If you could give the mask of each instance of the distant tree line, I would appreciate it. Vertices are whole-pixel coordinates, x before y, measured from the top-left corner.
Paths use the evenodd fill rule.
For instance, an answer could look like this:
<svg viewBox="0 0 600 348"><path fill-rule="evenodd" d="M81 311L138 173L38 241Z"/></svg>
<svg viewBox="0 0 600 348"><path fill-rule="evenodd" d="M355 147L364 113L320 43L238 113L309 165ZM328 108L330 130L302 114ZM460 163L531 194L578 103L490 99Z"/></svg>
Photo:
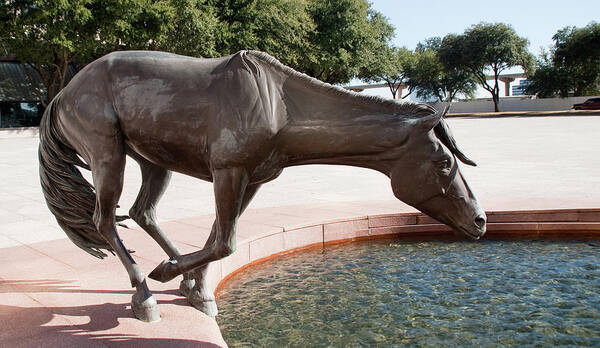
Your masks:
<svg viewBox="0 0 600 348"><path fill-rule="evenodd" d="M56 1L36 0L2 0L0 4L0 55L11 56L40 75L45 89L36 90L44 107L65 84L68 65L80 67L109 52L134 49L160 50L197 57L214 57L230 54L242 49L254 49L266 51L291 67L329 83L348 83L354 76L370 82L386 82L394 98L403 96L397 94L400 84L408 85L408 95L413 93L420 98L451 102L457 95L472 96L479 84L490 93L497 112L499 97L498 76L505 70L520 66L533 80L527 91L542 97L597 94L600 71L600 24L592 23L583 28L566 27L554 35L555 46L536 60L527 50L528 40L517 35L511 26L501 23L481 23L466 29L463 33L425 39L412 51L391 45L394 29L384 15L372 9L367 0L71 0Z"/></svg>
<svg viewBox="0 0 600 348"><path fill-rule="evenodd" d="M408 86L408 93L397 97L405 98L413 93L423 99L432 99L449 102L459 94L472 98L478 84L490 93L495 107L495 111L499 111L499 75L508 69L519 66L528 76L531 82L526 91L541 98L592 95L599 95L600 71L600 24L593 22L583 28L567 27L560 30L553 37L555 43L550 52L544 52L538 60L527 50L528 40L518 36L513 28L503 23L480 23L465 30L462 35L450 34L443 38L437 37L429 38L418 44L414 52L404 48L387 47L373 55L370 63L361 70L358 76L367 82L383 82L388 85L394 98L396 98L401 82Z"/></svg>
<svg viewBox="0 0 600 348"><path fill-rule="evenodd" d="M34 0L2 0L0 7L0 55L10 55L39 73L46 91L38 91L40 102L45 106L64 85L69 65L82 66L112 51L137 49L166 51L197 57L214 57L230 54L242 49L253 49L266 51L293 68L330 83L347 83L367 64L372 53L389 46L394 30L382 14L372 9L367 0L342 0L332 1L310 0L70 0L56 1Z"/></svg>
<svg viewBox="0 0 600 348"><path fill-rule="evenodd" d="M534 74L529 78L532 82L526 90L543 98L550 97L558 97L600 95L598 88L600 81L600 23L593 22L582 28L566 27L560 30L553 36L554 44L550 50L543 52L538 60Z"/></svg>

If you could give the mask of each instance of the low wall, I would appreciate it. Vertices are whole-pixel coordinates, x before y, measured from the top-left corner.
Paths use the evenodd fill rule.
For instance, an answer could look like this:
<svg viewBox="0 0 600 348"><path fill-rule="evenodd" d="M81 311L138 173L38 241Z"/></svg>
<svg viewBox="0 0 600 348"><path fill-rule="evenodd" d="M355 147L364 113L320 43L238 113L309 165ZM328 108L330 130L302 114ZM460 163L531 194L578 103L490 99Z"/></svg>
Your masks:
<svg viewBox="0 0 600 348"><path fill-rule="evenodd" d="M39 127L23 127L19 128L0 128L0 139L23 138L39 137Z"/></svg>
<svg viewBox="0 0 600 348"><path fill-rule="evenodd" d="M552 111L567 110L571 109L573 104L581 103L588 99L593 97L589 97L550 98L538 99L518 98L520 97L501 98L499 105L500 111ZM492 99L483 99L481 100L452 102L449 113L467 113L490 112L494 112L494 105Z"/></svg>
<svg viewBox="0 0 600 348"><path fill-rule="evenodd" d="M451 228L422 213L399 213L395 214L376 215L350 219L345 219L290 229L284 228L281 232L253 237L238 244L236 252L227 258L210 264L208 278L209 286L218 294L224 285L232 276L248 267L294 251L315 247L322 248L328 245L361 240L396 237L420 238L427 237L453 237ZM578 238L598 238L600 234L600 209L558 209L554 210L487 211L487 232L483 239L496 238L534 238L545 237Z"/></svg>

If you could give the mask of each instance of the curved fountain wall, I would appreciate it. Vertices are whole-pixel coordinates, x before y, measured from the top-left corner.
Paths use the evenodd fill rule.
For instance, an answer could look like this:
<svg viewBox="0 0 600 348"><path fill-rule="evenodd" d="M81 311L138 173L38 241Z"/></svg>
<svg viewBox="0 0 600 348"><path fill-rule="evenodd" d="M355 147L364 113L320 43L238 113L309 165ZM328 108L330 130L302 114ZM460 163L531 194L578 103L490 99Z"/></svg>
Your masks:
<svg viewBox="0 0 600 348"><path fill-rule="evenodd" d="M412 238L427 237L447 237L453 234L450 228L421 213L399 213L397 214L371 215L364 217L336 220L321 223L309 224L301 227L285 228L278 232L254 236L239 243L236 252L210 269L210 277L213 287L218 292L231 276L254 264L260 263L279 256L307 248L322 247L332 244L380 238L408 237ZM600 237L600 209L560 209L556 210L492 211L486 212L488 219L486 238L582 237Z"/></svg>

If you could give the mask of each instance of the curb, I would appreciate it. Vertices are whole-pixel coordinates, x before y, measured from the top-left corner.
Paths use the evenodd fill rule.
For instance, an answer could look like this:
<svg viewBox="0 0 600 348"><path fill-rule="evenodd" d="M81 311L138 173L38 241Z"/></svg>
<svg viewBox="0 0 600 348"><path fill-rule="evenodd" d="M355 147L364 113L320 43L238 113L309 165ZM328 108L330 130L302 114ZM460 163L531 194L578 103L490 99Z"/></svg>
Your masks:
<svg viewBox="0 0 600 348"><path fill-rule="evenodd" d="M216 296L233 276L253 266L263 263L280 256L311 248L324 248L329 245L381 238L425 238L437 237L445 238L454 236L451 229L422 213L398 213L337 220L287 230L284 226L283 231L240 242L235 253L220 262L217 267L211 267L209 274ZM488 218L487 231L483 239L508 238L512 239L545 238L600 238L600 209L554 209L550 210L495 211L486 212Z"/></svg>

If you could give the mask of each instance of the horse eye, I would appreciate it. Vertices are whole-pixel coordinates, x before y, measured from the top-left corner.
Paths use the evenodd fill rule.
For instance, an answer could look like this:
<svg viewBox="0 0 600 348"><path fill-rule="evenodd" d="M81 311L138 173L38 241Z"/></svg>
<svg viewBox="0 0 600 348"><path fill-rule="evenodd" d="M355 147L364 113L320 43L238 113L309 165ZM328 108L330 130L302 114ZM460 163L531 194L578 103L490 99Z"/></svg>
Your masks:
<svg viewBox="0 0 600 348"><path fill-rule="evenodd" d="M451 165L451 163L449 159L444 159L436 162L438 168L443 171L450 169Z"/></svg>

